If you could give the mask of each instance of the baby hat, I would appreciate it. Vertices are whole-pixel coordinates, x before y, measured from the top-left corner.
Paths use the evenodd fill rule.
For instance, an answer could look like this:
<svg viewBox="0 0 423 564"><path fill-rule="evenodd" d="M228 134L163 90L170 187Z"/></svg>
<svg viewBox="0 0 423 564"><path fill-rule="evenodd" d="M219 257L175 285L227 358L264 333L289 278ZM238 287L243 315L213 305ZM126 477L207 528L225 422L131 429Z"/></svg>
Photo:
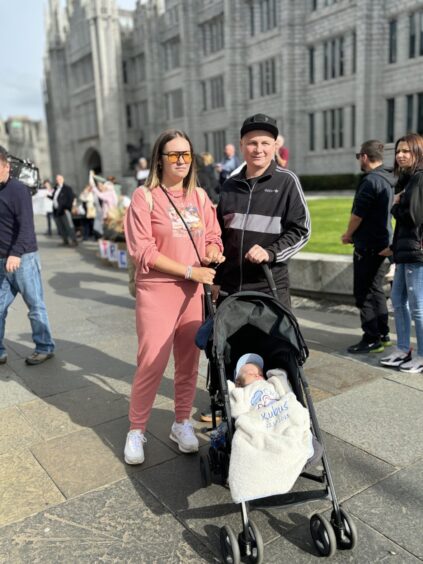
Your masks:
<svg viewBox="0 0 423 564"><path fill-rule="evenodd" d="M246 353L239 358L237 364L236 363L235 376L235 381L240 371L240 370L245 364L249 363L253 363L259 365L261 369L263 369L264 363L264 362L263 358L259 355L255 353Z"/></svg>

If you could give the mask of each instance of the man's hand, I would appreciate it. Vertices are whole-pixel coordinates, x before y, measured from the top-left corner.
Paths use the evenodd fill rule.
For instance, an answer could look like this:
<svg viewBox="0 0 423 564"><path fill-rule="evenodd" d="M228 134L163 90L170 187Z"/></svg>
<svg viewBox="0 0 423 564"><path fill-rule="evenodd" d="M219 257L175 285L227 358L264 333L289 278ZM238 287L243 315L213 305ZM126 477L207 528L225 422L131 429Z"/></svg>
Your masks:
<svg viewBox="0 0 423 564"><path fill-rule="evenodd" d="M378 253L381 256L388 257L393 255L393 252L389 246Z"/></svg>
<svg viewBox="0 0 423 564"><path fill-rule="evenodd" d="M399 204L400 202L401 197L404 191L403 189L402 191L395 195L394 194L393 205Z"/></svg>
<svg viewBox="0 0 423 564"><path fill-rule="evenodd" d="M247 252L245 256L245 260L247 260L253 263L258 264L265 262L269 262L270 257L267 251L260 246L256 244Z"/></svg>
<svg viewBox="0 0 423 564"><path fill-rule="evenodd" d="M6 272L12 273L16 271L20 266L21 262L21 257L10 256L7 258L6 265Z"/></svg>
<svg viewBox="0 0 423 564"><path fill-rule="evenodd" d="M352 238L348 233L344 233L341 237L341 242L344 244L352 244Z"/></svg>

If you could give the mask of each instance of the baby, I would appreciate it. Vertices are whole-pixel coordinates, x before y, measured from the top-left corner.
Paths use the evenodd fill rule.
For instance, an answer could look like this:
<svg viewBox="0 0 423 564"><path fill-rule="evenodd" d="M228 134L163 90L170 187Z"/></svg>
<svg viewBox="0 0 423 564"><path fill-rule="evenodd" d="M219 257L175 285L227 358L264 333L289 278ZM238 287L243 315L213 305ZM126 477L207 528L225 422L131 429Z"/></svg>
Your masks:
<svg viewBox="0 0 423 564"><path fill-rule="evenodd" d="M251 409L259 409L270 405L292 390L288 380L286 371L281 369L274 369L267 371L266 375L268 379L272 379L272 381L265 380L263 372L264 362L262 357L254 353L247 353L240 357L237 363L235 371L235 384L229 382L230 399L232 416L236 418L241 414ZM273 377L277 378L276 386Z"/></svg>

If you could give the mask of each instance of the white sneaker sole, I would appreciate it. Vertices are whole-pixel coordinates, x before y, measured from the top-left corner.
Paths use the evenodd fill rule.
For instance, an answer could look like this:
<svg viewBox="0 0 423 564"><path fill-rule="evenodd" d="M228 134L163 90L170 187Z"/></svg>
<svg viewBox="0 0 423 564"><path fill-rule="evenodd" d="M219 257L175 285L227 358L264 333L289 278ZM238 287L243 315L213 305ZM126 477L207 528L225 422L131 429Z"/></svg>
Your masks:
<svg viewBox="0 0 423 564"><path fill-rule="evenodd" d="M178 444L178 447L181 452L187 454L194 453L198 452L199 448L199 446L193 446L189 448L182 447L178 440L176 436L172 432L169 436L169 438L173 441Z"/></svg>
<svg viewBox="0 0 423 564"><path fill-rule="evenodd" d="M406 362L406 359L401 359L403 360L387 361L380 360L380 364L383 366L388 367L398 367L402 364Z"/></svg>
<svg viewBox="0 0 423 564"><path fill-rule="evenodd" d="M423 373L423 367L417 368L408 369L406 368L402 368L400 367L399 369L401 373L418 374Z"/></svg>
<svg viewBox="0 0 423 564"><path fill-rule="evenodd" d="M131 465L139 465L143 463L145 459L145 457L141 459L129 459L125 456L124 455L124 460L126 464Z"/></svg>

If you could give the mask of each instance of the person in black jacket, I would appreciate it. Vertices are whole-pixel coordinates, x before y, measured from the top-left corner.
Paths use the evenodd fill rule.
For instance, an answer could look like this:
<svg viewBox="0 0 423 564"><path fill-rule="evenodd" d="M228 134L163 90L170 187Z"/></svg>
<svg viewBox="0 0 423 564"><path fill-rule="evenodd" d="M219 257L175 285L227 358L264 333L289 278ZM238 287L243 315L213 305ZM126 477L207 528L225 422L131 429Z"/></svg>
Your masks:
<svg viewBox="0 0 423 564"><path fill-rule="evenodd" d="M412 373L423 373L423 136L414 133L410 133L398 139L395 145L395 164L394 171L399 178L392 213L396 221L392 247L393 251L393 258L396 266L391 297L393 306L397 336L397 346L389 355L381 359L381 364L385 366L397 366L401 372ZM415 325L417 345L417 354L412 357L410 345L411 317Z"/></svg>
<svg viewBox="0 0 423 564"><path fill-rule="evenodd" d="M216 285L213 289L213 299L217 298L220 288L228 294L243 290L261 291L271 293L262 268L262 263L268 263L274 278L279 299L286 307L290 308L288 268L288 260L306 244L310 236L310 218L304 195L298 177L292 172L278 166L274 159L278 130L275 119L263 114L257 114L245 119L240 132L240 149L246 164L239 173L226 180L222 188L218 208L218 217L221 227L226 259L225 263L219 265L215 280Z"/></svg>
<svg viewBox="0 0 423 564"><path fill-rule="evenodd" d="M56 176L56 183L53 194L49 197L53 200L53 215L56 222L59 233L63 240L63 244L66 245L77 246L77 241L73 224L71 211L74 198L75 198L74 193L72 188L64 183L64 177L60 174Z"/></svg>
<svg viewBox="0 0 423 564"><path fill-rule="evenodd" d="M393 254L389 246L392 240L392 231L390 210L392 206L394 188L396 180L392 173L383 166L384 144L377 140L370 140L363 143L356 157L364 174L356 192L348 226L341 238L343 244L354 243L353 269L354 275L354 297L360 313L363 336L360 342L347 348L350 353L384 352L384 346L390 346L387 304L383 286L388 267L386 257Z"/></svg>

